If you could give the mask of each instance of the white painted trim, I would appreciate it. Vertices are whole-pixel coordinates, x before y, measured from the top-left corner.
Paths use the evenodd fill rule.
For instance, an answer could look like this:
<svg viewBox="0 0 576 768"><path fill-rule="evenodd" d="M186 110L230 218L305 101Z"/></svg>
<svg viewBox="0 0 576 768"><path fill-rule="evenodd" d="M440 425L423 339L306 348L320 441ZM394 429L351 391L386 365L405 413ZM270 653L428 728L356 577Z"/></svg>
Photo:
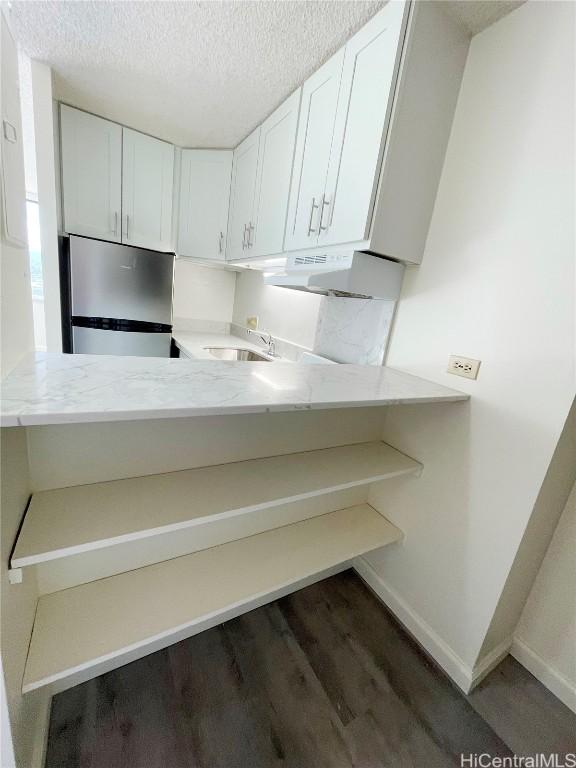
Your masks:
<svg viewBox="0 0 576 768"><path fill-rule="evenodd" d="M471 690L475 687L509 654L512 641L512 637L508 636L491 651L477 661L473 668L471 684Z"/></svg>
<svg viewBox="0 0 576 768"><path fill-rule="evenodd" d="M44 768L48 738L52 697L46 691L39 695L41 695L40 710L36 719L36 725L33 738L33 748L30 768Z"/></svg>
<svg viewBox="0 0 576 768"><path fill-rule="evenodd" d="M525 642L517 637L513 637L510 654L520 663L554 695L572 711L576 713L576 686L557 670L555 669Z"/></svg>
<svg viewBox="0 0 576 768"><path fill-rule="evenodd" d="M387 585L382 578L367 561L364 557L356 557L353 562L353 567L375 594L390 610L399 620L414 638L432 658L465 693L469 693L473 685L473 671L448 645L432 628L429 624L412 610L394 589Z"/></svg>

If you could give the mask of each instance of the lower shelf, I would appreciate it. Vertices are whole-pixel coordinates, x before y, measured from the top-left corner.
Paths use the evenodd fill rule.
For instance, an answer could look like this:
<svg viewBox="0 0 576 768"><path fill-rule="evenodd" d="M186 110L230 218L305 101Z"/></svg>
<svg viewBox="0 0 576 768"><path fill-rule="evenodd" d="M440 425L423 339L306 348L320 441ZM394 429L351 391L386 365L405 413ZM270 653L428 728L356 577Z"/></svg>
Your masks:
<svg viewBox="0 0 576 768"><path fill-rule="evenodd" d="M44 596L39 599L23 683L24 693L49 685L61 690L183 639L242 611L242 607L276 598L279 592L363 554L399 540L403 533L366 503L164 562Z"/></svg>

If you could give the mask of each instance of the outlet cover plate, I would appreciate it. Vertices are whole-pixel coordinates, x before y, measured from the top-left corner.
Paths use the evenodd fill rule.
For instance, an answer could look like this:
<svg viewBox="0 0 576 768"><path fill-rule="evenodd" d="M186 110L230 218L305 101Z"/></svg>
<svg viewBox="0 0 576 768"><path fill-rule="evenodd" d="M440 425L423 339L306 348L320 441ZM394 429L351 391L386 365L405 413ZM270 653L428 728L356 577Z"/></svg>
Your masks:
<svg viewBox="0 0 576 768"><path fill-rule="evenodd" d="M458 355L450 355L447 370L448 373L475 380L478 376L479 369L481 364L480 360L473 359Z"/></svg>

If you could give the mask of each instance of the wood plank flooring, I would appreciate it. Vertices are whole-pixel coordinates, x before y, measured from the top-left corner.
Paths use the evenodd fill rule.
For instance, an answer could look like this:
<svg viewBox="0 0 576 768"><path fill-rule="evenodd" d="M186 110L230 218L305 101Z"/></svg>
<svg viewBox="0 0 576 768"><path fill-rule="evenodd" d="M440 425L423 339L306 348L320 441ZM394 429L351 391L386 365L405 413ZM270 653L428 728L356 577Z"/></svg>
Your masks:
<svg viewBox="0 0 576 768"><path fill-rule="evenodd" d="M348 571L53 697L46 768L385 768L441 768L460 764L460 753L486 752L498 756L554 751L576 751L576 717L511 658L506 659L469 697L465 697L421 650L353 572Z"/></svg>

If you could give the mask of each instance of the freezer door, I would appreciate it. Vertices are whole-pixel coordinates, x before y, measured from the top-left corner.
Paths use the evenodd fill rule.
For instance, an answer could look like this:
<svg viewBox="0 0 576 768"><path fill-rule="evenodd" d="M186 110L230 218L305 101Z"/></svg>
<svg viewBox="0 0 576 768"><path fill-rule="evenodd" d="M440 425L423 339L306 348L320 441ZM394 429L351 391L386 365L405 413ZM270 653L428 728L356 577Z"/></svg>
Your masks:
<svg viewBox="0 0 576 768"><path fill-rule="evenodd" d="M130 332L103 330L81 327L73 327L73 352L81 354L118 355L129 356L160 357L170 357L171 333L152 333Z"/></svg>
<svg viewBox="0 0 576 768"><path fill-rule="evenodd" d="M70 263L72 316L112 318L147 321L171 325L172 320L172 296L174 255L118 244L70 236Z"/></svg>

